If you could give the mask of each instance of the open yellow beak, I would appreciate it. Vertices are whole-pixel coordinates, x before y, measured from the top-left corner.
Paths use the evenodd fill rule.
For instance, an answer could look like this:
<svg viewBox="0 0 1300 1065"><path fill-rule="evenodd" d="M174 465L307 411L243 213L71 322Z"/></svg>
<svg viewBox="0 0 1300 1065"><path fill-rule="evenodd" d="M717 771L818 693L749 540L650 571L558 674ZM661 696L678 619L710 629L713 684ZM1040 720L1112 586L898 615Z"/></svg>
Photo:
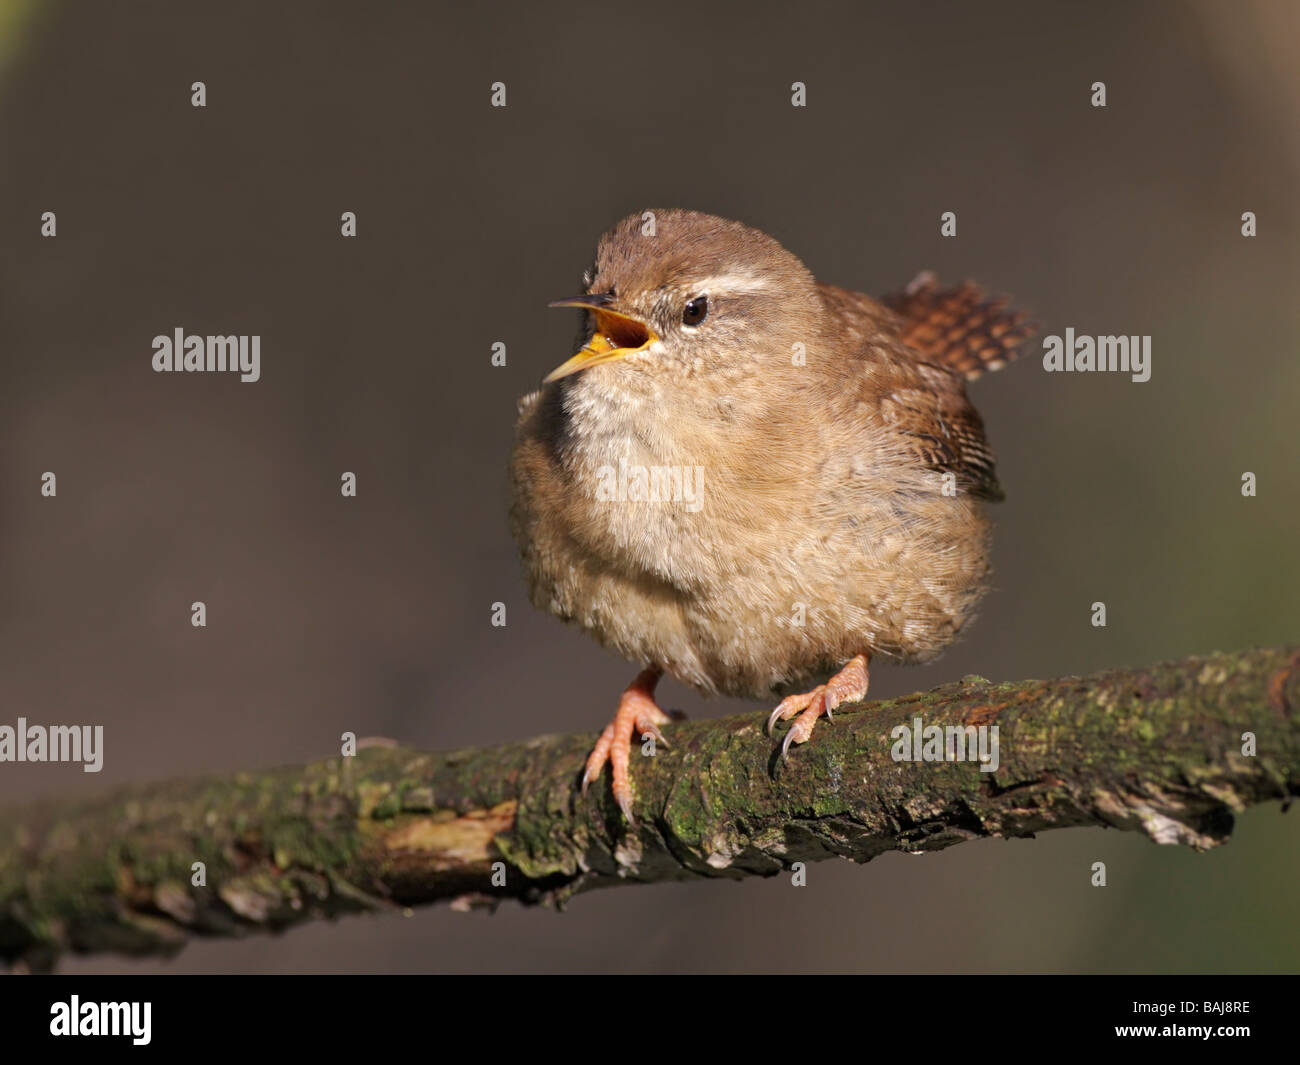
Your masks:
<svg viewBox="0 0 1300 1065"><path fill-rule="evenodd" d="M609 295L598 294L554 301L547 306L580 308L590 311L594 315L596 329L590 341L572 357L544 378L544 383L550 383L599 364L618 360L645 349L659 338L645 323L636 318L609 308Z"/></svg>

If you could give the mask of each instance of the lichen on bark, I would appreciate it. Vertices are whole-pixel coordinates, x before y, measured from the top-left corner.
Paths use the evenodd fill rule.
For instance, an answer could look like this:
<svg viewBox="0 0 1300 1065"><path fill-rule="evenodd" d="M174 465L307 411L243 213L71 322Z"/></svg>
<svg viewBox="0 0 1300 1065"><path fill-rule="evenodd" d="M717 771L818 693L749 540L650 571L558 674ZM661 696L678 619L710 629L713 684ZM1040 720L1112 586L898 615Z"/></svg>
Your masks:
<svg viewBox="0 0 1300 1065"><path fill-rule="evenodd" d="M516 900L559 905L579 892L609 885L774 874L793 864L840 856L862 863L887 850L927 851L986 836L1025 836L1053 828L1098 824L1143 833L1155 841L1206 849L1227 839L1235 815L1251 805L1300 793L1300 652L1290 648L1254 650L1078 678L996 684L977 677L902 698L843 708L783 765L758 713L671 725L671 747L634 764L636 827L625 825L603 779L584 797L576 786L593 735L549 736L487 749L432 753L376 746L347 758L279 769L135 786L101 799L42 803L0 813L0 956L30 968L49 968L63 952L171 953L195 935L237 935L281 929L304 920L450 900L464 906ZM893 758L896 732L919 718L925 726L998 728L998 768L987 773L975 761L900 761Z"/></svg>

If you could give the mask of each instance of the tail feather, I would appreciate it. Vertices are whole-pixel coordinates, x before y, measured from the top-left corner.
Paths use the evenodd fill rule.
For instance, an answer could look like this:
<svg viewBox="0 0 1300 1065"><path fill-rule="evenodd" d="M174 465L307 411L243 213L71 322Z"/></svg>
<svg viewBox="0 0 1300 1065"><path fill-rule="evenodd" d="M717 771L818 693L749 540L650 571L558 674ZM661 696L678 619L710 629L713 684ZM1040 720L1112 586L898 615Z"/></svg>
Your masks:
<svg viewBox="0 0 1300 1065"><path fill-rule="evenodd" d="M999 369L1017 357L1019 345L1036 331L1022 313L1008 310L1002 299L987 299L981 289L969 281L953 288L941 289L934 274L927 271L918 275L904 291L886 296L883 302L902 320L901 338L926 362L941 365L972 380L987 372Z"/></svg>

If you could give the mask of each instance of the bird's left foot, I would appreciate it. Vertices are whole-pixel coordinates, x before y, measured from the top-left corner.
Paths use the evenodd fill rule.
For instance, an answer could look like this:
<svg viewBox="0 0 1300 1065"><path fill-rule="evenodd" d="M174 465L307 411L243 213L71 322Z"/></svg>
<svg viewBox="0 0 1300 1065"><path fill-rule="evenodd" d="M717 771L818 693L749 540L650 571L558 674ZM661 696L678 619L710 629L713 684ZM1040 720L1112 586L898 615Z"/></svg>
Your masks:
<svg viewBox="0 0 1300 1065"><path fill-rule="evenodd" d="M818 719L824 713L829 719L833 719L832 712L841 703L859 701L867 694L869 681L868 660L865 655L857 655L824 684L810 692L788 696L777 706L768 719L767 730L770 735L777 722L796 718L782 744L782 760L788 760L788 750L792 744L806 742L811 736Z"/></svg>

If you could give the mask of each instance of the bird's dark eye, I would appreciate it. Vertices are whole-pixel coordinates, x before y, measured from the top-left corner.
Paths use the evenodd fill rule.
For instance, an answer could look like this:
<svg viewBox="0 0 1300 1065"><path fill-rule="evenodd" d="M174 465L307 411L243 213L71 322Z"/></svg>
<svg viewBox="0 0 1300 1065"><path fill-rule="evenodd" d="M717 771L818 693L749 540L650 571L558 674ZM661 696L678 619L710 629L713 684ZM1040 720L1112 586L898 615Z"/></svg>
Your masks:
<svg viewBox="0 0 1300 1065"><path fill-rule="evenodd" d="M682 318L683 324L690 326L696 326L704 320L708 312L708 296L697 296L686 303Z"/></svg>

